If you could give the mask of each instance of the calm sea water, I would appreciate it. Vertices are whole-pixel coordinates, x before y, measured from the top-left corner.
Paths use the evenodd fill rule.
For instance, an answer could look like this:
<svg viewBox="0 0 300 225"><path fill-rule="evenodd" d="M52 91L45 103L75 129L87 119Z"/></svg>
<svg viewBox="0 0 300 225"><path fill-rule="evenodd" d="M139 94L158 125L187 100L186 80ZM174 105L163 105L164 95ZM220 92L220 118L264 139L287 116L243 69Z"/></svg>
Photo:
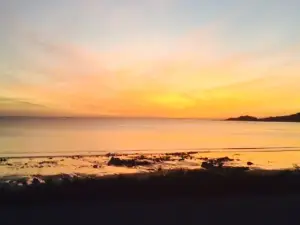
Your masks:
<svg viewBox="0 0 300 225"><path fill-rule="evenodd" d="M300 149L300 123L269 123L247 122L210 121L191 119L28 119L26 120L4 120L0 121L0 155L5 156L12 155L16 156L43 155L95 154L107 152L122 152L126 151L130 152L145 151L159 152L164 151L196 150L207 151L226 151L230 150L247 151L269 151L296 150Z"/></svg>

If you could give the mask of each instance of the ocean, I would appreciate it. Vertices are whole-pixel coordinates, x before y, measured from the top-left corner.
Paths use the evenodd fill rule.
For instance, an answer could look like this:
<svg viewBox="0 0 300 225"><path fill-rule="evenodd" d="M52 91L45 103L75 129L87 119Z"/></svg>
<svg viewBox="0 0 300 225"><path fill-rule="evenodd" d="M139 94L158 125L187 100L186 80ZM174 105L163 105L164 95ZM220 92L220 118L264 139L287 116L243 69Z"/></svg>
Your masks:
<svg viewBox="0 0 300 225"><path fill-rule="evenodd" d="M153 152L198 151L239 151L243 152L250 151L295 151L300 150L300 123L256 122L241 122L208 120L190 119L156 119L112 118L84 119L73 118L47 119L26 119L4 119L0 120L0 156L44 156L94 154L104 154L110 152L118 153L121 152L129 153L136 152Z"/></svg>

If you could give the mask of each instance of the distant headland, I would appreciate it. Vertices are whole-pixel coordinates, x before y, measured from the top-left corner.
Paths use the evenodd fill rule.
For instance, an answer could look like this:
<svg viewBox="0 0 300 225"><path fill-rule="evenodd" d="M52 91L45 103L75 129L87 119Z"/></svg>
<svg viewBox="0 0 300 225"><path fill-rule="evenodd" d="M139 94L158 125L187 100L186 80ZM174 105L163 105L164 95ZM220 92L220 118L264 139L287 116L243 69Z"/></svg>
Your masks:
<svg viewBox="0 0 300 225"><path fill-rule="evenodd" d="M229 121L250 121L267 122L300 122L300 113L296 113L296 114L280 116L272 117L259 118L247 115L233 118L229 118L225 120Z"/></svg>

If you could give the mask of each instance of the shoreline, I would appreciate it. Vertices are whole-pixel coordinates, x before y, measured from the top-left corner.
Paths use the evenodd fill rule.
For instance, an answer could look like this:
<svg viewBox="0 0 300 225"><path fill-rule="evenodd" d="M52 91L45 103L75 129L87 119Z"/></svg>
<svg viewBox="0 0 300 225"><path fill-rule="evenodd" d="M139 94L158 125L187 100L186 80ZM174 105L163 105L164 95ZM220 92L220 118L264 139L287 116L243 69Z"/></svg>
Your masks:
<svg viewBox="0 0 300 225"><path fill-rule="evenodd" d="M275 171L294 170L299 168L300 162L300 150L283 151L272 152L268 151L263 152L231 151L233 152L217 151L205 152L199 151L158 153L148 152L144 154L134 153L112 153L92 155L53 156L6 158L0 157L0 188L6 186L12 189L31 185L35 182L42 183L49 177L54 177L59 184L64 179L82 179L91 177L100 178L107 176L119 176L131 174L139 176L139 174L151 174L160 171L172 171L181 170L190 171L208 169L215 167L226 168L247 168L251 171Z"/></svg>
<svg viewBox="0 0 300 225"><path fill-rule="evenodd" d="M84 154L79 154L59 156L54 156L4 157L0 157L0 181L7 180L10 182L21 177L30 179L36 176L45 176L63 174L86 176L94 175L92 176L116 175L121 174L151 172L161 169L163 170L182 169L192 170L201 168L201 164L206 160L228 157L228 158L233 159L225 163L225 165L235 167L251 165L251 169L263 169L268 170L289 169L297 167L300 162L300 150L296 149L291 149L271 151L215 151L182 151L159 153L148 152L140 153L130 153L126 152L86 155ZM110 162L113 157L117 158L118 161Z"/></svg>
<svg viewBox="0 0 300 225"><path fill-rule="evenodd" d="M247 153L255 158L251 161L245 161L242 152L227 154L223 152L212 152L208 153L196 152L174 152L161 154L108 154L99 156L79 156L31 158L24 159L15 158L0 162L0 173L4 166L3 163L11 163L9 171L16 170L12 163L16 166L27 165L34 165L38 167L29 169L30 173L26 175L8 176L0 176L0 206L48 206L54 204L82 204L93 205L120 204L120 202L129 202L134 205L142 202L146 204L153 203L180 201L184 199L190 202L198 202L205 205L205 202L237 197L243 199L250 199L254 197L275 197L300 196L300 167L295 166L283 169L264 169L259 166L258 160L264 153L256 152L260 157L255 156L251 153ZM86 165L86 170L77 170L70 166L74 164L79 165ZM266 154L270 155L279 154L280 159L284 161L280 152L274 153ZM60 162L65 164L66 168L60 171ZM54 173L42 172L53 169ZM288 154L300 153L292 151Z"/></svg>
<svg viewBox="0 0 300 225"><path fill-rule="evenodd" d="M220 152L225 153L245 153L266 152L264 153L273 152L295 152L300 151L300 146L282 146L278 147L234 147L212 148L200 148L178 149L159 149L155 150L149 149L120 150L111 151L107 150L93 151L84 151L88 153L71 153L71 150L69 155L65 153L61 154L56 153L52 154L48 154L42 155L43 154L31 155L23 155L20 153L0 154L0 158L20 159L25 158L42 158L53 157L51 158L68 157L78 156L87 157L99 157L104 156L108 154L123 155L135 155L139 154L148 155L158 154L189 153L216 153Z"/></svg>

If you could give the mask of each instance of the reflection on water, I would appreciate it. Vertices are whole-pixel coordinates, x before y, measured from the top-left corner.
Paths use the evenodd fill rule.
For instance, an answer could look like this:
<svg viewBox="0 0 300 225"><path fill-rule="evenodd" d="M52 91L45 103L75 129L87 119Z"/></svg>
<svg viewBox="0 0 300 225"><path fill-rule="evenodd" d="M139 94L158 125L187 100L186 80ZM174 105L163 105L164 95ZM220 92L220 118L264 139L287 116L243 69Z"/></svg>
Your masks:
<svg viewBox="0 0 300 225"><path fill-rule="evenodd" d="M51 155L93 153L103 151L107 152L130 151L166 151L189 150L217 150L229 148L237 148L241 151L247 151L243 148L257 148L256 150L263 149L267 151L276 150L281 150L300 147L300 123L279 123L245 122L207 121L191 119L34 119L29 120L7 121L0 121L0 155Z"/></svg>

